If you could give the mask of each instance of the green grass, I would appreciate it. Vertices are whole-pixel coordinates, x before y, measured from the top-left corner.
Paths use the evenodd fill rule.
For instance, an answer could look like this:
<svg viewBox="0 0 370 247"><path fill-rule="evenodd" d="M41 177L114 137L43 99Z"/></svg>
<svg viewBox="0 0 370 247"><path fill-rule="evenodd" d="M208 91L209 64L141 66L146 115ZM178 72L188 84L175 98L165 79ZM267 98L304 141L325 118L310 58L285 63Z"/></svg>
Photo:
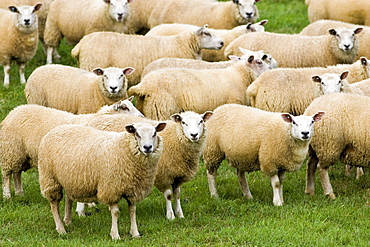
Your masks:
<svg viewBox="0 0 370 247"><path fill-rule="evenodd" d="M368 170L360 180L344 176L344 167L339 165L332 168L330 172L332 184L337 196L337 200L331 200L322 195L322 191L318 178L316 178L316 196L310 197L304 194L305 180L305 165L297 172L287 174L284 186L285 206L275 207L272 203L272 189L268 178L260 172L248 174L248 180L254 199L250 201L243 199L234 169L227 166L225 161L220 168L217 181L220 199L212 199L209 195L205 167L201 164L196 178L182 187L182 203L185 219L165 220L165 204L162 194L154 189L150 196L137 205L137 217L139 232L144 235L138 239L131 238L129 234L129 222L127 204L123 199L120 203L121 215L119 221L120 241L112 241L109 235L111 223L111 217L106 205L98 204L99 213L94 209L87 209L92 215L81 219L74 213L72 225L66 227L68 234L62 237L57 233L47 200L42 197L39 190L37 170L30 170L22 174L25 197L13 196L11 200L3 200L0 196L0 246L213 246L368 246L370 241L369 230L370 177ZM267 31L275 32L298 33L308 22L304 0L264 0L258 4L260 12L260 20L268 18ZM20 85L17 68L13 67L11 74L11 83L9 89L2 87L3 74L0 70L0 120L4 119L11 109L26 102L23 91L25 85ZM40 47L36 56L27 66L26 77L36 68L44 64L45 56ZM60 63L75 66L76 64L69 54L71 47L63 43L59 51L64 56Z"/></svg>

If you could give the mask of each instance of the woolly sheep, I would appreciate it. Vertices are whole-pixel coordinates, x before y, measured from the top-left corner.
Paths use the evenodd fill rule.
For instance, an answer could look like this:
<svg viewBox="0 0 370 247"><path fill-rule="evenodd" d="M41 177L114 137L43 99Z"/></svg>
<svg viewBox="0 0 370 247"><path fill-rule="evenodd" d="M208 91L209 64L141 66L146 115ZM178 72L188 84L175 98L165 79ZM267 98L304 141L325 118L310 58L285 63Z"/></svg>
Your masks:
<svg viewBox="0 0 370 247"><path fill-rule="evenodd" d="M54 108L70 112L75 114L92 113L96 112L101 107L108 104L113 104L119 100L127 98L127 81L126 76L132 73L134 69L130 67L123 69L112 67L104 69L97 68L90 72L80 69L63 65L44 65L34 70L30 76L26 85L25 90L26 97L29 104L37 104Z"/></svg>
<svg viewBox="0 0 370 247"><path fill-rule="evenodd" d="M238 56L239 54L238 48L241 47L251 50L263 50L271 53L274 58L278 61L280 67L291 67L289 68L323 66L334 65L344 63L353 63L357 55L359 43L355 34L359 33L364 29L360 28L352 29L338 28L329 30L330 35L315 36L315 37L296 34L283 34L264 32L257 32L245 34L240 36L230 43L225 49L225 56L232 54Z"/></svg>
<svg viewBox="0 0 370 247"><path fill-rule="evenodd" d="M217 171L222 160L227 158L230 165L236 168L239 182L244 196L248 199L253 199L244 173L260 170L270 178L273 191L273 205L278 206L283 205L283 198L282 187L285 171L292 172L298 170L307 156L310 140L313 134L313 130L314 122L319 121L323 117L325 113L320 111L310 116L294 116L284 113L275 113L263 111L255 108L234 104L226 104L215 109L212 118L208 121L206 125L208 132L203 154L204 163L206 168L211 196L218 197L216 186L216 179Z"/></svg>
<svg viewBox="0 0 370 247"><path fill-rule="evenodd" d="M209 29L216 35L224 41L224 47L219 50L204 50L202 53L202 60L213 62L224 61L228 59L224 55L224 48L233 40L241 35L251 32L264 32L264 26L267 22L267 20L264 20L255 24L249 23L245 25L238 26L230 30L224 29ZM183 31L192 30L197 30L198 26L187 24L162 24L155 27L150 30L145 36L158 36L156 35L164 36L175 35Z"/></svg>
<svg viewBox="0 0 370 247"><path fill-rule="evenodd" d="M315 136L311 140L309 160L307 162L306 194L314 195L314 174L318 166L318 168L324 194L335 200L335 195L332 188L328 174L328 170L330 166L334 165L336 161L340 161L345 164L354 166L369 167L369 155L370 140L367 136L370 117L370 97L354 94L335 93L322 96L314 100L306 110L304 115L309 115L318 109L326 111L328 117L315 127Z"/></svg>
<svg viewBox="0 0 370 247"><path fill-rule="evenodd" d="M183 23L195 25L202 25L207 22L212 28L221 29L231 29L237 26L246 24L250 22L255 23L259 16L257 6L254 4L262 0L231 0L227 2L216 2L200 0L184 1L175 1L161 0L152 11L148 21L150 28L165 23Z"/></svg>
<svg viewBox="0 0 370 247"><path fill-rule="evenodd" d="M83 36L93 32L104 31L111 31L123 33L128 33L127 21L130 17L130 12L129 3L134 0L91 0L87 1L83 0L54 0L51 5L46 23L44 37L47 48L47 64L51 64L53 51L58 47L62 38L64 37L69 45L75 45L81 40ZM74 25L70 25L72 21Z"/></svg>
<svg viewBox="0 0 370 247"><path fill-rule="evenodd" d="M177 113L171 116L171 120L167 121L166 129L159 134L163 140L163 151L158 164L158 168L154 185L163 193L166 203L166 217L171 220L175 219L175 215L182 218L184 217L180 201L180 188L182 184L193 179L198 169L199 161L206 135L205 122L212 116L212 112L206 112L202 114L187 111L182 113ZM125 115L124 117L112 116L105 116L88 122L87 125L98 129L119 132L124 131L124 126L132 122L139 121L143 121L136 117ZM172 208L171 201L174 196L175 204L175 213ZM80 207L79 215L83 215L83 207Z"/></svg>
<svg viewBox="0 0 370 247"><path fill-rule="evenodd" d="M145 34L150 28L148 22L150 15L152 11L159 2L160 1L154 0L136 0L131 3L130 2L131 15L129 19L128 20L128 33L133 34Z"/></svg>
<svg viewBox="0 0 370 247"><path fill-rule="evenodd" d="M243 57L229 56L232 59L228 61L214 62L209 62L201 60L190 59L172 58L162 58L155 61L146 66L142 73L141 78L144 78L150 71L166 68L178 68L201 69L209 69L226 68L230 66L234 63L236 58L237 60L244 59L249 59L252 55L254 59L259 59L263 62L268 65L270 69L277 67L277 63L275 59L271 55L266 53L262 51L251 51L243 49ZM258 75L265 71L260 71L254 70ZM255 67L251 69L262 68L260 67Z"/></svg>
<svg viewBox="0 0 370 247"><path fill-rule="evenodd" d="M140 84L132 87L128 90L129 95L137 96L136 106L145 116L152 119L161 120L168 119L173 113L184 111L192 111L200 113L210 111L223 104L230 103L246 104L246 100L245 89L255 80L256 75L248 65L250 61L242 60L225 69L210 69L202 70L173 68L157 70L151 72L145 76Z"/></svg>
<svg viewBox="0 0 370 247"><path fill-rule="evenodd" d="M328 33L327 31L332 28L339 28L341 27L353 29L360 27L364 30L357 35L359 42L359 47L358 54L356 58L357 59L358 59L362 56L366 57L370 57L370 49L368 46L368 44L370 40L370 27L365 26L361 26L343 22L339 21L327 20L319 20L317 21L312 23L305 27L300 33L302 35L311 36L324 35Z"/></svg>
<svg viewBox="0 0 370 247"><path fill-rule="evenodd" d="M263 110L277 112L287 112L296 115L304 114L303 113L307 106L311 103L313 99L323 94L322 93L315 83L312 82L312 77L316 75L321 75L327 73L335 73L339 74L346 70L350 72L346 79L349 83L353 83L359 81L370 78L370 62L364 57L359 61L350 65L342 65L332 66L325 68L318 67L312 68L280 68L264 72L261 76L260 76L247 88L246 92L248 101L247 104Z"/></svg>
<svg viewBox="0 0 370 247"><path fill-rule="evenodd" d="M16 61L18 65L21 84L26 82L24 72L26 63L33 58L36 53L38 42L38 21L36 13L42 6L42 2L32 6L24 5L19 7L9 6L9 11L0 9L0 22L2 26L0 30L0 36L2 37L0 40L0 63L4 68L4 86L9 87L9 75L12 61Z"/></svg>
<svg viewBox="0 0 370 247"><path fill-rule="evenodd" d="M3 198L11 198L10 185L10 178L12 174L14 179L15 194L20 195L24 194L21 181L21 173L32 167L37 168L38 147L42 137L48 133L53 128L63 124L76 123L82 123L91 121L95 118L103 117L107 114L115 114L122 113L138 116L144 116L133 106L131 98L126 100L120 101L112 105L102 107L97 114L87 114L77 115L54 109L37 105L25 105L19 106L12 110L1 123L0 136L0 164L2 168L3 184Z"/></svg>
<svg viewBox="0 0 370 247"><path fill-rule="evenodd" d="M370 2L365 0L364 1L346 0L305 0L306 5L308 5L308 17L310 22L314 22L321 19L329 19L342 21L357 24L366 25L370 25L370 15L368 11L370 8Z"/></svg>
<svg viewBox="0 0 370 247"><path fill-rule="evenodd" d="M161 137L156 134L165 128L166 123L161 122L154 126L150 124L141 122L126 126L126 132L110 132L98 130L94 128L78 125L62 125L52 130L42 139L39 149L39 169L40 189L43 196L49 200L57 231L60 234L67 234L59 214L59 204L63 196L63 189L65 194L65 212L64 221L67 225L72 223L72 201L81 201L88 202L97 201L109 205L112 217L112 225L110 234L113 239L121 239L118 230L119 202L122 197L127 200L131 224L130 231L132 237L139 237L136 220L136 204L142 200L151 192L154 182L157 168L157 164L161 154L163 145Z"/></svg>
<svg viewBox="0 0 370 247"><path fill-rule="evenodd" d="M221 49L224 42L207 29L207 24L194 32L193 31L183 32L177 35L171 36L161 36L151 37L136 35L128 35L109 32L96 32L85 36L72 50L72 56L75 57L81 69L91 70L97 67L107 67L111 66L118 67L122 67L131 66L135 68L135 73L128 77L130 84L129 86L138 84L140 81L141 74L146 65L160 58L169 57L201 59L201 49Z"/></svg>

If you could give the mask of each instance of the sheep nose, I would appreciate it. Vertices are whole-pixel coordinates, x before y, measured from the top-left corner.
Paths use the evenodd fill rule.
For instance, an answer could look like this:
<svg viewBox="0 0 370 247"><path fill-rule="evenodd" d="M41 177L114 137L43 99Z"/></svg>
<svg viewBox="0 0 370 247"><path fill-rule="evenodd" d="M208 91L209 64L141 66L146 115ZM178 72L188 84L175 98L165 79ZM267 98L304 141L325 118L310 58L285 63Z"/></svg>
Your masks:
<svg viewBox="0 0 370 247"><path fill-rule="evenodd" d="M198 133L194 133L196 134L190 134L193 139L195 139L198 135Z"/></svg>
<svg viewBox="0 0 370 247"><path fill-rule="evenodd" d="M224 42L222 41L221 40L220 44L223 48L224 45Z"/></svg>
<svg viewBox="0 0 370 247"><path fill-rule="evenodd" d="M301 133L303 137L304 138L308 138L309 132L307 131L303 131L305 132L301 132Z"/></svg>
<svg viewBox="0 0 370 247"><path fill-rule="evenodd" d="M144 145L143 148L144 148L144 152L147 153L151 153L152 151L152 147L154 146L150 145Z"/></svg>
<svg viewBox="0 0 370 247"><path fill-rule="evenodd" d="M348 45L344 45L345 49L347 49L347 51L350 47L350 45L346 44Z"/></svg>
<svg viewBox="0 0 370 247"><path fill-rule="evenodd" d="M30 23L30 19L24 19L24 21L25 25L29 25Z"/></svg>
<svg viewBox="0 0 370 247"><path fill-rule="evenodd" d="M246 15L248 17L252 17L253 16L253 12L247 12Z"/></svg>
<svg viewBox="0 0 370 247"><path fill-rule="evenodd" d="M112 87L111 85L110 89L114 92L116 91L117 87L118 86Z"/></svg>

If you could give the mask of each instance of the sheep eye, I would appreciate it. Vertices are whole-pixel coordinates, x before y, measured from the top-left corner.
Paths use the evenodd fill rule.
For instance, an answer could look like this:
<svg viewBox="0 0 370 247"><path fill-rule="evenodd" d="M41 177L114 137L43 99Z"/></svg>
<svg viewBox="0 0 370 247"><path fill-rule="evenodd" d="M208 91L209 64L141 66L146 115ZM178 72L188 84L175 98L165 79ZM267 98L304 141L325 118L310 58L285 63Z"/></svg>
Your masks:
<svg viewBox="0 0 370 247"><path fill-rule="evenodd" d="M325 83L323 82L320 83L323 85L325 85Z"/></svg>
<svg viewBox="0 0 370 247"><path fill-rule="evenodd" d="M130 111L128 107L121 107L122 110Z"/></svg>
<svg viewBox="0 0 370 247"><path fill-rule="evenodd" d="M297 125L295 121L293 119L292 124Z"/></svg>
<svg viewBox="0 0 370 247"><path fill-rule="evenodd" d="M152 137L154 137L152 138L156 137L156 132L155 132Z"/></svg>

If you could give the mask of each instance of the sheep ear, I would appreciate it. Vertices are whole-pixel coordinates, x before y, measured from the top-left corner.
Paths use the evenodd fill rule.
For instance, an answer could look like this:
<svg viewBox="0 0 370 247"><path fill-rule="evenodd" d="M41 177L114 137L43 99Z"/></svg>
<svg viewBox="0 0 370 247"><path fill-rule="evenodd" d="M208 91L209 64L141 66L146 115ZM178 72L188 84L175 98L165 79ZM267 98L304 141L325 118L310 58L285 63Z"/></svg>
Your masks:
<svg viewBox="0 0 370 247"><path fill-rule="evenodd" d="M171 117L171 119L177 123L180 123L182 120L181 116L179 115L181 114L173 114Z"/></svg>
<svg viewBox="0 0 370 247"><path fill-rule="evenodd" d="M34 8L33 12L37 11L41 8L43 4L41 3L37 3L34 7Z"/></svg>
<svg viewBox="0 0 370 247"><path fill-rule="evenodd" d="M259 2L263 0L255 0L255 2Z"/></svg>
<svg viewBox="0 0 370 247"><path fill-rule="evenodd" d="M320 83L321 82L321 78L320 77L316 75L317 76L312 76L312 80L315 82Z"/></svg>
<svg viewBox="0 0 370 247"><path fill-rule="evenodd" d="M268 58L269 57L265 54L264 54L261 59L262 60L264 60Z"/></svg>
<svg viewBox="0 0 370 247"><path fill-rule="evenodd" d="M335 29L330 29L329 32L329 34L334 35L338 34L337 33Z"/></svg>
<svg viewBox="0 0 370 247"><path fill-rule="evenodd" d="M229 55L229 57L228 55L229 59L235 62L236 62L240 60L240 57L233 55Z"/></svg>
<svg viewBox="0 0 370 247"><path fill-rule="evenodd" d="M251 63L253 62L254 58L254 56L252 55L248 58L248 62Z"/></svg>
<svg viewBox="0 0 370 247"><path fill-rule="evenodd" d="M161 122L155 127L156 131L156 132L160 132L164 130L167 124L166 122Z"/></svg>
<svg viewBox="0 0 370 247"><path fill-rule="evenodd" d="M251 52L250 50L245 49L241 47L238 47L240 51L244 54L247 54Z"/></svg>
<svg viewBox="0 0 370 247"><path fill-rule="evenodd" d="M131 102L132 102L134 98L134 96L132 96L127 99Z"/></svg>
<svg viewBox="0 0 370 247"><path fill-rule="evenodd" d="M103 0L106 4L110 4L112 2L109 0Z"/></svg>
<svg viewBox="0 0 370 247"><path fill-rule="evenodd" d="M232 3L238 4L239 2L239 0L231 0L234 2Z"/></svg>
<svg viewBox="0 0 370 247"><path fill-rule="evenodd" d="M196 33L198 36L202 35L202 34L207 27L208 29L208 24L205 24L205 25L199 28L196 32Z"/></svg>
<svg viewBox="0 0 370 247"><path fill-rule="evenodd" d="M123 69L123 73L126 75L128 75L134 72L135 70L135 69L131 67L126 67L128 68Z"/></svg>
<svg viewBox="0 0 370 247"><path fill-rule="evenodd" d="M319 121L324 117L325 113L326 112L321 111L319 112L314 115L313 116L314 123L315 122Z"/></svg>
<svg viewBox="0 0 370 247"><path fill-rule="evenodd" d="M10 6L8 7L11 12L15 13L19 13L18 9L14 6Z"/></svg>
<svg viewBox="0 0 370 247"><path fill-rule="evenodd" d="M251 29L252 25L252 22L249 22L246 27L247 30Z"/></svg>
<svg viewBox="0 0 370 247"><path fill-rule="evenodd" d="M366 57L361 57L360 60L362 65L365 66L368 64L368 61Z"/></svg>
<svg viewBox="0 0 370 247"><path fill-rule="evenodd" d="M203 121L205 122L209 120L213 114L213 112L212 111L208 111L203 114L202 115Z"/></svg>
<svg viewBox="0 0 370 247"><path fill-rule="evenodd" d="M99 76L104 74L104 70L100 68L96 68L91 72L93 72L97 75Z"/></svg>
<svg viewBox="0 0 370 247"><path fill-rule="evenodd" d="M125 126L127 132L133 134L137 133L136 132L136 128L132 125L129 125Z"/></svg>
<svg viewBox="0 0 370 247"><path fill-rule="evenodd" d="M361 27L357 28L354 30L355 35L356 34L357 34L363 31L363 28Z"/></svg>
<svg viewBox="0 0 370 247"><path fill-rule="evenodd" d="M259 22L259 26L260 25L264 26L268 21L269 20L263 20Z"/></svg>
<svg viewBox="0 0 370 247"><path fill-rule="evenodd" d="M293 121L292 116L290 114L284 113L282 114L281 115L283 120L288 123L292 123Z"/></svg>
<svg viewBox="0 0 370 247"><path fill-rule="evenodd" d="M349 72L347 69L345 72L344 70L340 76L341 80L346 79L349 74Z"/></svg>

